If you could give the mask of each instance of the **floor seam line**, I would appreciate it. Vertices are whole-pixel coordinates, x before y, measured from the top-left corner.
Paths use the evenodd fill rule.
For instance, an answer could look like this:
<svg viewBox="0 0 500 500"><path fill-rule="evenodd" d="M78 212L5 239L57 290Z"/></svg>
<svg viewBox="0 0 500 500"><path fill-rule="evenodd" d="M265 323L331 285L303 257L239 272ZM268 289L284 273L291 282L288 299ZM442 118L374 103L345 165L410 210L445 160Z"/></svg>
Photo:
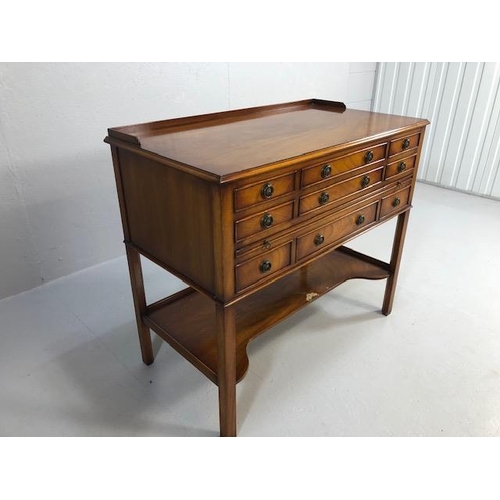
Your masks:
<svg viewBox="0 0 500 500"><path fill-rule="evenodd" d="M88 331L90 333L94 340L98 341L101 346L110 354L111 354L114 359L119 362L132 377L142 385L147 385L137 377L123 362L120 358L118 358L90 327L72 310L68 310Z"/></svg>

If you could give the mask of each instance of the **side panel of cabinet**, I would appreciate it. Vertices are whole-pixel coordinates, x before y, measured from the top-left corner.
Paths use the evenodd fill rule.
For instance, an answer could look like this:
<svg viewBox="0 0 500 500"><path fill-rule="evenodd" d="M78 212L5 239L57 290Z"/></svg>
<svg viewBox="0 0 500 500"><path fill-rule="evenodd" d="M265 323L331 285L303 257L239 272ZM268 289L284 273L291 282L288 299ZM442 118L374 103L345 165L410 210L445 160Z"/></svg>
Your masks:
<svg viewBox="0 0 500 500"><path fill-rule="evenodd" d="M213 232L215 212L212 184L206 181L123 149L119 149L119 165L123 189L124 207L128 224L130 242L137 246L158 261L180 273L210 293L214 293L216 286L214 256Z"/></svg>

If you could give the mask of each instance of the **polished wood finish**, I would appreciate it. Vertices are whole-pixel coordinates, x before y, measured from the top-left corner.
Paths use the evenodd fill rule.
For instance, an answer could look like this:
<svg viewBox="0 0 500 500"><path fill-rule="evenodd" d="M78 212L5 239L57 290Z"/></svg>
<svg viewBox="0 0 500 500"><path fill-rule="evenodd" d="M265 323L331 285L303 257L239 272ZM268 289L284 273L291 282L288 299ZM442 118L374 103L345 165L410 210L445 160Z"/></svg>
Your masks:
<svg viewBox="0 0 500 500"><path fill-rule="evenodd" d="M394 162L389 163L386 168L385 179L390 179L394 178L398 176L402 177L407 175L412 172L416 162L416 155L411 156L403 158L398 160Z"/></svg>
<svg viewBox="0 0 500 500"><path fill-rule="evenodd" d="M292 220L294 212L294 202L292 201L276 206L252 216L236 221L235 226L235 239L238 241L244 238L260 233L260 236L268 236L276 231L280 229L280 225L285 222Z"/></svg>
<svg viewBox="0 0 500 500"><path fill-rule="evenodd" d="M230 306L226 307L221 304L215 304L215 326L217 341L217 378L216 382L219 390L219 409L220 431L221 437L236 437L236 423L236 332L235 311L234 306Z"/></svg>
<svg viewBox="0 0 500 500"><path fill-rule="evenodd" d="M269 177L255 184L251 184L240 189L234 189L234 202L235 210L239 210L266 201L273 201L280 197L294 191L294 172L277 177Z"/></svg>
<svg viewBox="0 0 500 500"><path fill-rule="evenodd" d="M242 110L235 114L224 113L124 127L116 127L108 130L109 142L120 140L175 162L177 168L186 167L196 176L205 171L215 180L226 181L242 178L244 170L251 170L247 174L252 176L270 170L268 165L289 160L317 152L321 155L336 152L350 146L363 145L389 133L425 126L427 120L355 110L346 110L343 104L338 106L312 99L293 103Z"/></svg>
<svg viewBox="0 0 500 500"><path fill-rule="evenodd" d="M120 167L124 198L129 230L129 240L138 248L198 283L210 292L215 293L215 259L212 232L212 228L215 223L210 188L210 184L178 170L165 168L160 164L127 151L120 151Z"/></svg>
<svg viewBox="0 0 500 500"><path fill-rule="evenodd" d="M389 315L393 304L396 284L426 120L345 109L342 103L311 99L303 101L108 129L107 141L111 146L142 355L146 365L154 361L149 328L159 335L219 387L220 432L222 436L236 436L236 384L248 369L247 345L252 339L339 284L351 278L388 279L382 312ZM393 217L399 216L389 265L341 245ZM139 255L146 257L187 283L191 287L147 306Z"/></svg>
<svg viewBox="0 0 500 500"><path fill-rule="evenodd" d="M396 191L395 193L392 193L388 196L382 198L380 216L382 218L394 212L407 208L409 200L410 192L410 187L404 188L406 189Z"/></svg>
<svg viewBox="0 0 500 500"><path fill-rule="evenodd" d="M392 156L396 154L409 151L415 148L419 145L420 139L420 134L414 134L412 135L406 135L398 138L391 141L390 145L389 156Z"/></svg>
<svg viewBox="0 0 500 500"><path fill-rule="evenodd" d="M399 271L408 222L410 211L405 211L399 215L396 228L390 264L390 273L387 281L382 308L382 313L387 316L392 312L392 310Z"/></svg>
<svg viewBox="0 0 500 500"><path fill-rule="evenodd" d="M153 364L154 356L152 345L151 336L149 328L144 322L143 318L146 311L146 301L140 256L139 252L134 248L127 246L126 249L134 306L141 350L143 362L147 365Z"/></svg>
<svg viewBox="0 0 500 500"><path fill-rule="evenodd" d="M378 202L361 208L343 217L313 231L297 239L297 259L301 259L316 252L321 251L349 235L354 236L357 231L361 231L376 220Z"/></svg>
<svg viewBox="0 0 500 500"><path fill-rule="evenodd" d="M240 291L257 282L267 279L286 267L291 265L292 261L292 243L290 242L285 245L274 249L251 260L245 262L236 266L236 290ZM267 269L265 265L267 263Z"/></svg>
<svg viewBox="0 0 500 500"><path fill-rule="evenodd" d="M299 214L304 214L310 211L328 207L343 201L355 192L358 197L360 192L375 188L381 183L383 175L383 165L378 168L368 171L339 183L334 184L330 186L326 186L319 190L300 198Z"/></svg>
<svg viewBox="0 0 500 500"><path fill-rule="evenodd" d="M342 157L328 161L326 160L317 165L302 169L302 187L306 187L310 185L316 184L330 178L333 179L337 176L346 172L354 173L358 168L368 164L376 162L385 158L386 143L375 145ZM332 173L328 174L329 170Z"/></svg>
<svg viewBox="0 0 500 500"><path fill-rule="evenodd" d="M375 260L366 260L363 255L341 246L334 251L326 254L312 262L309 266L300 268L249 296L247 300L237 302L234 306L236 333L236 380L240 381L244 376L248 368L247 346L250 341L310 302L315 300L342 283L352 278L381 279L389 277L389 265ZM189 287L172 299L148 306L145 321L151 328L182 354L211 380L216 383L218 379L217 342L217 329L218 321L212 300Z"/></svg>

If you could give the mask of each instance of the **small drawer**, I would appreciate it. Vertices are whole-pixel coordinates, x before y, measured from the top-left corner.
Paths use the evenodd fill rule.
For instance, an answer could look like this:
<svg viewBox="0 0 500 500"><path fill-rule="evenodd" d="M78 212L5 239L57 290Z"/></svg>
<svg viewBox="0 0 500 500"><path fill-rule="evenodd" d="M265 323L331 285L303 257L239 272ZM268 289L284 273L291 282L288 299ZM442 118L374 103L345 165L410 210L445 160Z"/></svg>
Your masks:
<svg viewBox="0 0 500 500"><path fill-rule="evenodd" d="M395 176L399 175L403 175L407 173L412 172L414 168L416 160L416 155L410 157L406 157L394 162L388 164L386 170L385 179L389 179Z"/></svg>
<svg viewBox="0 0 500 500"><path fill-rule="evenodd" d="M236 290L240 291L252 285L273 275L291 264L291 242L251 260L245 262L236 266Z"/></svg>
<svg viewBox="0 0 500 500"><path fill-rule="evenodd" d="M400 210L408 205L411 186L404 189L382 198L381 209L380 217L382 218L392 213Z"/></svg>
<svg viewBox="0 0 500 500"><path fill-rule="evenodd" d="M272 178L240 188L234 190L234 204L235 210L240 210L262 202L274 199L292 192L294 191L294 180L295 172L281 176Z"/></svg>
<svg viewBox="0 0 500 500"><path fill-rule="evenodd" d="M304 187L323 181L331 177L334 177L349 171L380 160L385 157L386 142L384 144L373 146L340 158L334 159L308 167L304 168L301 173L301 185Z"/></svg>
<svg viewBox="0 0 500 500"><path fill-rule="evenodd" d="M389 155L392 156L411 149L418 147L420 140L420 134L414 134L395 139L391 141L390 146Z"/></svg>
<svg viewBox="0 0 500 500"><path fill-rule="evenodd" d="M370 171L336 184L328 186L321 190L302 197L300 198L299 212L301 215L317 208L328 205L356 192L363 191L380 183L382 179L383 167Z"/></svg>
<svg viewBox="0 0 500 500"><path fill-rule="evenodd" d="M377 206L378 202L376 202L348 215L303 236L297 239L297 260L302 259L325 248L349 235L361 230L368 225L376 220Z"/></svg>
<svg viewBox="0 0 500 500"><path fill-rule="evenodd" d="M261 232L265 233L269 229L274 228L285 222L291 220L293 216L293 201L288 203L271 208L267 211L263 211L257 214L235 222L235 238L237 242L247 237L255 234ZM261 235L265 238L265 234Z"/></svg>

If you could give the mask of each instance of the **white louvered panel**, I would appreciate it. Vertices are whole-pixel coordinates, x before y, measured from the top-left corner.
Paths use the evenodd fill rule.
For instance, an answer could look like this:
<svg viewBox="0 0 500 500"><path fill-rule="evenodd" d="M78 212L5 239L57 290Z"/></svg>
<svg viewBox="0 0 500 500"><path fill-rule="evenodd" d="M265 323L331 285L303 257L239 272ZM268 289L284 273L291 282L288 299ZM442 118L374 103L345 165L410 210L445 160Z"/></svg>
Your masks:
<svg viewBox="0 0 500 500"><path fill-rule="evenodd" d="M392 103L392 108L390 112L396 114L405 114L405 108L408 100L411 78L413 73L412 69L415 64L409 63L397 63L397 79L394 88L394 97Z"/></svg>
<svg viewBox="0 0 500 500"><path fill-rule="evenodd" d="M492 184L491 196L495 197L500 198L500 167L498 164L497 167L495 174L495 178L493 180Z"/></svg>
<svg viewBox="0 0 500 500"><path fill-rule="evenodd" d="M471 119L481 74L483 67L482 63L464 64L464 70L461 76L460 86L461 86L458 98L460 105L456 104L453 126L451 131L448 149L439 183L449 186L455 186L457 181L459 171L462 168L465 150L467 143L470 138L470 131Z"/></svg>
<svg viewBox="0 0 500 500"><path fill-rule="evenodd" d="M463 155L462 164L455 186L460 189L480 193L473 185L474 181L477 176L481 177L484 165L481 165L480 161L485 144L486 135L489 121L492 109L494 95L492 81L495 64L485 63L481 75L471 120L468 143Z"/></svg>
<svg viewBox="0 0 500 500"><path fill-rule="evenodd" d="M384 88L385 76L385 72L387 63L378 63L377 65L373 96L372 103L372 111L381 112L381 99L383 92Z"/></svg>
<svg viewBox="0 0 500 500"><path fill-rule="evenodd" d="M494 109L491 116L496 118L491 122L496 124L492 133L491 144L488 151L488 155L485 162L486 167L481 178L481 182L478 188L487 192L492 191L494 183L495 177L497 177L500 169L500 92L497 90ZM489 129L493 129L492 125Z"/></svg>
<svg viewBox="0 0 500 500"><path fill-rule="evenodd" d="M384 79L382 83L383 87L380 96L380 111L388 113L392 112L395 88L396 84L398 68L398 63L386 63L384 70Z"/></svg>
<svg viewBox="0 0 500 500"><path fill-rule="evenodd" d="M453 120L457 107L460 84L462 76L462 64L446 64L446 70L444 74L439 96L439 103L438 112L435 118L434 136L429 154L427 175L426 179L436 183L440 183L442 176L449 145L449 141L453 124Z"/></svg>
<svg viewBox="0 0 500 500"><path fill-rule="evenodd" d="M425 63L423 64L414 64L413 73L411 81L411 86L408 97L406 107L403 114L411 116L421 116L424 104L425 95L427 88L429 73L431 67L431 63Z"/></svg>
<svg viewBox="0 0 500 500"><path fill-rule="evenodd" d="M488 121L478 169L475 174L473 184L473 190L477 190L481 192L490 192L492 187L491 179L494 174L494 168L498 168L498 153L500 137L499 121L500 107L500 93L499 89L500 71L500 63L491 63L487 65L490 71L486 72L486 78L491 79L489 100L487 105L492 108L488 113Z"/></svg>
<svg viewBox="0 0 500 500"><path fill-rule="evenodd" d="M434 98L436 89L435 90L436 75L440 69L438 63L429 63L429 69L426 76L425 89L423 96L422 106L418 113L414 113L416 117L421 116L429 117L434 116L437 100ZM431 118L431 122L426 131L426 139L423 145L418 178L425 178L425 174L427 170L428 160L428 153L434 130L434 122Z"/></svg>
<svg viewBox="0 0 500 500"><path fill-rule="evenodd" d="M419 179L479 194L500 197L500 63L379 63L378 68L372 109L376 111L428 118L432 123L427 129L419 172Z"/></svg>
<svg viewBox="0 0 500 500"><path fill-rule="evenodd" d="M483 177L484 181L480 187L493 196L500 198L500 112L497 112L496 126L491 144L490 154L485 164L490 167ZM497 111L500 107L500 92L497 91L497 99L496 97Z"/></svg>

